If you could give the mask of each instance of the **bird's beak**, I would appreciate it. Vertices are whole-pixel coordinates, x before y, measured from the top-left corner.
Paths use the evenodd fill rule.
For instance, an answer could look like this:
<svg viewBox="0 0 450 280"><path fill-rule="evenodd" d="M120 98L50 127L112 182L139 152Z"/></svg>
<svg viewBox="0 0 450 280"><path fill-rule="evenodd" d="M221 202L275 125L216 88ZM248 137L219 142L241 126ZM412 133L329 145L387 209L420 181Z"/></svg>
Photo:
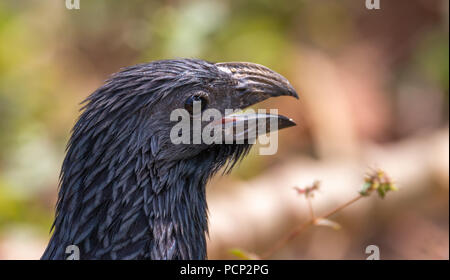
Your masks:
<svg viewBox="0 0 450 280"><path fill-rule="evenodd" d="M286 96L291 96L299 99L295 90L286 78L274 71L264 66L252 63L242 62L230 62L228 63L216 63L218 69L230 75L235 83L235 94L231 96L233 109L243 109L267 99L271 97ZM230 114L222 118L221 123L224 127L229 126L238 127L243 125L245 128L241 136L234 132L235 137L248 139L248 136L254 129L258 134L271 132L296 125L292 119L279 115L273 114L249 113L245 113Z"/></svg>

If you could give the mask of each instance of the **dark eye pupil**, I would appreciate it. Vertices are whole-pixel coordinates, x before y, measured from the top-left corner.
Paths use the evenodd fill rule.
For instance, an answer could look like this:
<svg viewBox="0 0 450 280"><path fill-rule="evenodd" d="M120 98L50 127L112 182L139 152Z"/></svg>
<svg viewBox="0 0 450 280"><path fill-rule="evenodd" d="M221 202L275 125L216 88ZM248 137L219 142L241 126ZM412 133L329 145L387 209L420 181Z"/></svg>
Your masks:
<svg viewBox="0 0 450 280"><path fill-rule="evenodd" d="M200 102L200 107L202 112L206 107L207 105L207 100L203 97L202 96L194 95L195 96L190 96L185 102L185 109L191 114L193 114L194 106L194 102Z"/></svg>

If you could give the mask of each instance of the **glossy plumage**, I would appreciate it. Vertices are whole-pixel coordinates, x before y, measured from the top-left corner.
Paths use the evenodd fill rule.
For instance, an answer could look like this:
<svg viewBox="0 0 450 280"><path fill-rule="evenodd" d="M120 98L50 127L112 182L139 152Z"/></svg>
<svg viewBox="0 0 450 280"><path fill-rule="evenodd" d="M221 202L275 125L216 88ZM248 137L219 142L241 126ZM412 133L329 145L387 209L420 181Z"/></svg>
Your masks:
<svg viewBox="0 0 450 280"><path fill-rule="evenodd" d="M73 245L79 246L81 259L206 259L207 208L205 186L209 178L228 162L228 170L249 151L250 144L212 145L175 145L170 142L169 132L173 124L169 119L170 112L177 108L182 108L185 100L195 91L207 91L211 97L210 107L217 108L222 112L227 108L242 108L272 96L283 95L296 95L292 88L281 76L262 66L247 66L267 76L273 75L279 89L264 95L264 91L248 98L238 94L239 81L231 71L224 71L216 64L200 60L182 59L178 60L165 60L129 67L114 75L85 101L82 114L73 129L61 171L59 192L52 237L41 259L66 259L66 246Z"/></svg>

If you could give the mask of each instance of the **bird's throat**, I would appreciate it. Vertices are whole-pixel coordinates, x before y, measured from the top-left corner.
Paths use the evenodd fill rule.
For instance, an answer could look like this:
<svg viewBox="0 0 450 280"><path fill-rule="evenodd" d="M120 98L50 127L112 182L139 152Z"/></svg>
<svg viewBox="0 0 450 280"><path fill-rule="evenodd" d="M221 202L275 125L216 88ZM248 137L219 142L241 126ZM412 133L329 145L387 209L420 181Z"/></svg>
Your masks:
<svg viewBox="0 0 450 280"><path fill-rule="evenodd" d="M146 201L146 207L148 207L153 240L150 250L152 259L206 259L206 253L207 212L205 185L201 180L184 179L175 185L168 185L158 194Z"/></svg>

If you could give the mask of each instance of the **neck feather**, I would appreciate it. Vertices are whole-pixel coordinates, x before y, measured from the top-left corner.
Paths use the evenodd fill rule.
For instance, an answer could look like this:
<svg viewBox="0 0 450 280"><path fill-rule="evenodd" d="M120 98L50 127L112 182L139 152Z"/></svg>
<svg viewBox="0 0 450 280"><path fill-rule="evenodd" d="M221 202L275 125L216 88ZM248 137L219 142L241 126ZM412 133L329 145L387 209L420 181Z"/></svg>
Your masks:
<svg viewBox="0 0 450 280"><path fill-rule="evenodd" d="M146 159L152 159L150 151L141 150L125 159L119 153L109 161L93 160L91 156L75 161L65 160L58 201L53 235L43 258L52 258L61 259L66 257L65 250L68 245L77 245L80 249L81 258L92 259L120 259L135 258L158 259L206 259L207 210L205 186L212 171L211 166L202 162L203 158L182 161L172 164L170 168L158 168ZM89 162L95 162L92 167Z"/></svg>

